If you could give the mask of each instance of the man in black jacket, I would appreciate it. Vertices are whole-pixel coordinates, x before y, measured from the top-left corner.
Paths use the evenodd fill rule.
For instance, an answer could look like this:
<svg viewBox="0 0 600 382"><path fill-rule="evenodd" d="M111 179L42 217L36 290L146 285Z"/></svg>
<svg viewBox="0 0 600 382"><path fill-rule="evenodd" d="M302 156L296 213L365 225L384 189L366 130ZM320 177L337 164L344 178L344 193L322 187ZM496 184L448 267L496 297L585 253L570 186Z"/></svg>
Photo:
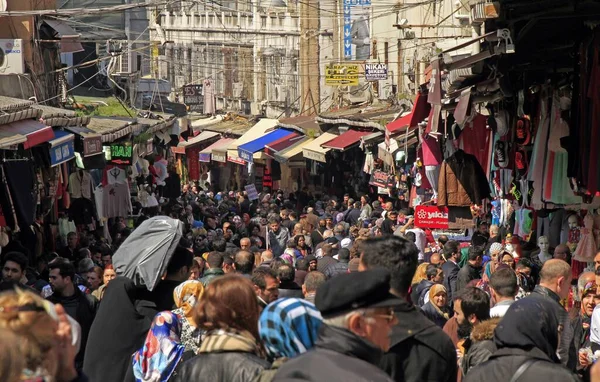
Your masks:
<svg viewBox="0 0 600 382"><path fill-rule="evenodd" d="M65 259L57 259L49 264L49 279L53 292L52 296L47 297L49 301L55 304L61 304L64 308L67 314L78 322L82 329L80 350L75 359L77 369L81 369L83 365L86 345L90 330L98 308L98 300L93 296L84 294L79 288L74 285L73 280L75 276L75 269L73 265Z"/></svg>
<svg viewBox="0 0 600 382"><path fill-rule="evenodd" d="M457 291L456 282L458 273L460 269L458 262L460 250L459 243L453 240L449 240L443 247L443 251L446 261L442 266L442 268L444 275L444 285L447 291L447 299L450 306Z"/></svg>
<svg viewBox="0 0 600 382"><path fill-rule="evenodd" d="M384 268L391 271L391 293L401 298L402 302L395 308L395 314L398 319L398 324L392 329L390 349L379 362L380 367L389 373L395 381L420 382L425 381L448 382L456 380L457 370L456 352L451 340L440 328L430 321L413 305L407 301L408 291L417 266L419 250L414 244L402 238L394 236L368 239L361 246L361 261L359 270L378 268Z"/></svg>
<svg viewBox="0 0 600 382"><path fill-rule="evenodd" d="M284 363L279 369L272 381L356 381L391 382L390 376L376 366L383 352L390 348L389 332L398 321L394 314L393 307L401 303L400 299L389 293L390 285L390 272L381 268L369 271L340 275L328 281L318 289L315 302L324 320L319 333L314 349Z"/></svg>
<svg viewBox="0 0 600 382"><path fill-rule="evenodd" d="M303 298L302 287L295 282L295 269L291 265L287 264L283 264L277 269L278 277L280 282L279 289L279 298L287 298L291 297L298 298Z"/></svg>
<svg viewBox="0 0 600 382"><path fill-rule="evenodd" d="M465 288L470 281L481 278L481 271L483 255L483 249L480 247L470 247L469 250L467 263L461 268L457 275L456 290L460 291Z"/></svg>
<svg viewBox="0 0 600 382"><path fill-rule="evenodd" d="M553 312L548 312L555 314L562 329L557 353L560 360L563 365L573 365L572 370L577 362L569 362L569 357L577 357L577 351L572 340L573 338L573 329L570 323L569 314L560 303L561 300L566 299L569 295L572 277L571 268L565 261L558 259L550 259L545 262L540 273L540 283L534 289L528 298L543 299L550 301L555 308Z"/></svg>

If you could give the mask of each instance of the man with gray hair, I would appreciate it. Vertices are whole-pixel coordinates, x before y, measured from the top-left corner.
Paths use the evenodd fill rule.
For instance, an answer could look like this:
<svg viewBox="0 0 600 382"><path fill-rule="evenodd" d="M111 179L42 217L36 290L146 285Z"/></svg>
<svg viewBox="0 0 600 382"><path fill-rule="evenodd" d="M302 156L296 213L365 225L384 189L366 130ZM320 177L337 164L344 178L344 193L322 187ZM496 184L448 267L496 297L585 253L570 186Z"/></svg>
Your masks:
<svg viewBox="0 0 600 382"><path fill-rule="evenodd" d="M272 381L306 380L313 381L345 381L358 380L388 382L393 380L376 365L383 353L389 349L391 328L397 321L393 308L401 302L399 298L389 293L390 285L390 273L382 268L369 271L345 274L329 280L319 288L314 303L323 316L323 324L313 350L285 362L278 371Z"/></svg>
<svg viewBox="0 0 600 382"><path fill-rule="evenodd" d="M317 289L326 282L326 276L322 273L318 271L314 271L308 273L302 286L302 290L304 297L304 299L314 304L316 295Z"/></svg>

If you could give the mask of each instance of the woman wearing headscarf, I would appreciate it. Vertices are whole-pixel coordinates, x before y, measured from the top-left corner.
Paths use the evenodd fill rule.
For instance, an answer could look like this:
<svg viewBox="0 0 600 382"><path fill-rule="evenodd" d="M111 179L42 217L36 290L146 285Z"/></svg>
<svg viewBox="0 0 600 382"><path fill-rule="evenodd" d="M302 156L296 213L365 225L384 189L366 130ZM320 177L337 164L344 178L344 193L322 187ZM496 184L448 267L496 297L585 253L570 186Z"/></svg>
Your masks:
<svg viewBox="0 0 600 382"><path fill-rule="evenodd" d="M204 292L204 286L200 281L194 280L187 280L174 289L174 298L176 309L172 311L179 317L181 324L181 342L185 347L185 351L192 351L195 353L198 351L201 339L202 332L197 327L193 318L194 307L201 298Z"/></svg>
<svg viewBox="0 0 600 382"><path fill-rule="evenodd" d="M431 321L441 328L443 328L446 323L451 316L451 313L447 303L447 292L445 287L440 284L434 284L429 291L429 300L422 308L423 314Z"/></svg>
<svg viewBox="0 0 600 382"><path fill-rule="evenodd" d="M495 329L493 341L498 350L491 355L488 361L470 370L463 381L467 382L476 381L497 382L514 381L574 382L579 380L576 375L562 366L557 355L559 340L559 320L555 313L553 303L543 299L529 297L515 302L511 305L506 314Z"/></svg>
<svg viewBox="0 0 600 382"><path fill-rule="evenodd" d="M201 381L214 381L245 382L253 379L270 364L264 359L264 351L260 343L258 328L259 308L253 284L248 279L236 274L228 274L215 279L206 287L205 292L196 307L194 313L194 319L200 329L206 332L196 356L184 363L174 378L174 382Z"/></svg>
<svg viewBox="0 0 600 382"><path fill-rule="evenodd" d="M259 320L259 331L260 337L264 344L269 359L273 361L271 368L262 372L255 380L255 382L270 382L276 374L278 367L288 359L304 353L312 348L318 336L319 329L322 324L322 318L320 313L313 304L303 299L295 298L284 298L271 303L264 308Z"/></svg>

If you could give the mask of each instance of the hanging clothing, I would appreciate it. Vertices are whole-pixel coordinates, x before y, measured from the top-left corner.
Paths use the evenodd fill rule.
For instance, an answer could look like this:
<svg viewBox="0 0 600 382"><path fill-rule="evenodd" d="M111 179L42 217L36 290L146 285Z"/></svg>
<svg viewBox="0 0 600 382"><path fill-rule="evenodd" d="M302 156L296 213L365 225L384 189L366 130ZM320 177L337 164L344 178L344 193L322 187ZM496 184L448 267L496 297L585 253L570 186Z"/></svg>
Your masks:
<svg viewBox="0 0 600 382"><path fill-rule="evenodd" d="M34 163L31 161L9 161L3 164L6 177L18 223L21 228L25 228L33 224L35 218L37 194L35 182Z"/></svg>
<svg viewBox="0 0 600 382"><path fill-rule="evenodd" d="M216 110L215 93L213 83L211 79L207 79L203 81L203 103L204 111L203 109L204 114L215 114Z"/></svg>
<svg viewBox="0 0 600 382"><path fill-rule="evenodd" d="M437 198L438 186L440 169L440 165L425 165L425 171L426 177L434 193L433 198Z"/></svg>
<svg viewBox="0 0 600 382"><path fill-rule="evenodd" d="M441 167L438 185L438 206L469 206L473 204L480 204L482 200L490 197L490 191L487 179L481 166L473 155L468 154L461 150L457 150L453 155L445 160Z"/></svg>
<svg viewBox="0 0 600 382"><path fill-rule="evenodd" d="M584 227L580 231L580 238L576 249L573 254L573 258L581 262L592 262L596 254L597 248L597 244L595 238L593 234L593 230L594 220L590 213L588 213L583 220Z"/></svg>
<svg viewBox="0 0 600 382"><path fill-rule="evenodd" d="M93 183L91 177L91 176L88 172L81 170L77 170L69 176L69 192L72 199L81 198L91 199Z"/></svg>
<svg viewBox="0 0 600 382"><path fill-rule="evenodd" d="M544 174L546 163L545 159L547 150L550 121L548 110L548 98L547 89L545 88L541 91L538 121L539 121L533 149L531 157L528 175L528 180L534 182L533 186L534 190L532 201L532 205L537 208L543 207Z"/></svg>
<svg viewBox="0 0 600 382"><path fill-rule="evenodd" d="M465 126L459 138L460 146L465 152L474 156L482 167L487 175L489 172L488 166L489 162L491 147L490 142L492 139L492 130L487 125L487 119L488 117L478 113L470 122L465 123Z"/></svg>
<svg viewBox="0 0 600 382"><path fill-rule="evenodd" d="M116 166L113 166L115 167L105 169L105 173L107 184L115 184L120 183L122 184L127 182L127 171Z"/></svg>
<svg viewBox="0 0 600 382"><path fill-rule="evenodd" d="M424 166L440 166L443 160L442 154L438 140L433 137L427 134L422 140L422 158Z"/></svg>
<svg viewBox="0 0 600 382"><path fill-rule="evenodd" d="M107 218L122 217L127 217L132 210L131 198L129 188L127 184L116 183L118 184L108 185L104 188L102 195L103 211L103 216Z"/></svg>

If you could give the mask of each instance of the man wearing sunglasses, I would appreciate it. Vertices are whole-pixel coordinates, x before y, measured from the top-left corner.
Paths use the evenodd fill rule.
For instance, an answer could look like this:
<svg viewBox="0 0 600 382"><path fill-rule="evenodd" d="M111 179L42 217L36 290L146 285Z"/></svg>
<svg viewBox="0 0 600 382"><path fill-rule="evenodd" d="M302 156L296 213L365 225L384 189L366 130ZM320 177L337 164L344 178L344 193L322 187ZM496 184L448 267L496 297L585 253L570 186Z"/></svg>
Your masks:
<svg viewBox="0 0 600 382"><path fill-rule="evenodd" d="M344 381L357 380L390 382L392 380L384 371L377 367L380 357L390 348L390 331L397 322L393 307L400 303L400 299L389 293L390 285L390 273L382 268L370 271L344 274L334 277L321 286L317 291L315 303L322 315L324 322L313 350L283 363L273 381L293 380L330 381Z"/></svg>

